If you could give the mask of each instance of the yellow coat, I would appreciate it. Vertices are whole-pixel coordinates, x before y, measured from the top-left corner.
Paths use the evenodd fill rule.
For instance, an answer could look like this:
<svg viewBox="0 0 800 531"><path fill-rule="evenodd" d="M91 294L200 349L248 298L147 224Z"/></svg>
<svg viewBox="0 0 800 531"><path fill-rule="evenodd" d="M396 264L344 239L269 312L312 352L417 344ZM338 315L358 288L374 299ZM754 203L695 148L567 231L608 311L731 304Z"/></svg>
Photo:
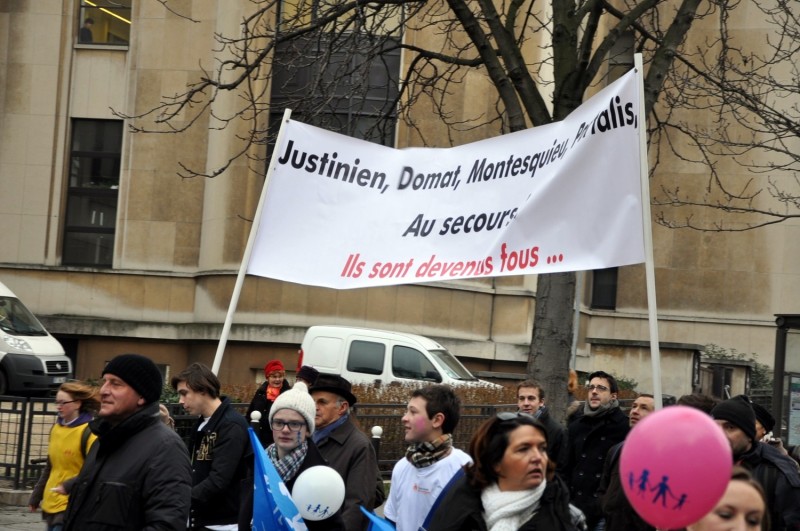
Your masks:
<svg viewBox="0 0 800 531"><path fill-rule="evenodd" d="M48 456L51 468L41 503L41 510L51 514L66 511L68 496L53 492L52 489L65 481L78 475L83 465L85 457L81 452L81 439L84 429L88 430L88 424L84 423L74 426L64 426L58 423L52 428L49 440ZM97 437L91 432L85 446L86 453Z"/></svg>

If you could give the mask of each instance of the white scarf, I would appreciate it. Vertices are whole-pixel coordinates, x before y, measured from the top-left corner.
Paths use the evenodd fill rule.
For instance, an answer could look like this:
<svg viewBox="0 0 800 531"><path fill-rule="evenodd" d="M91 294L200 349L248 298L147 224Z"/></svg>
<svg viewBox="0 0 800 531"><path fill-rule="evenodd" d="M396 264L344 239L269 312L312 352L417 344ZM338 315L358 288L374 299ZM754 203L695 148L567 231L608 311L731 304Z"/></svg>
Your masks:
<svg viewBox="0 0 800 531"><path fill-rule="evenodd" d="M546 479L539 486L533 489L518 491L500 491L498 485L494 484L484 489L480 495L484 510L483 517L490 531L516 531L526 522L531 519L538 509L542 495L546 486Z"/></svg>

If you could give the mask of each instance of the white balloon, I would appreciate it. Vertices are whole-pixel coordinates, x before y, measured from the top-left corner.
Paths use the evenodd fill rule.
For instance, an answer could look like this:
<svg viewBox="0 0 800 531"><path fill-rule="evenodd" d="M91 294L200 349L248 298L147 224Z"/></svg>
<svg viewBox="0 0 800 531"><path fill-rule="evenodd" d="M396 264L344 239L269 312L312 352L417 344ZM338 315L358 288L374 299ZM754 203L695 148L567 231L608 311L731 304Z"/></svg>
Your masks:
<svg viewBox="0 0 800 531"><path fill-rule="evenodd" d="M300 474L295 481L291 495L300 514L304 519L315 521L322 520L330 517L337 512L343 503L345 495L345 489L344 482L340 475L332 467L319 465L311 467Z"/></svg>

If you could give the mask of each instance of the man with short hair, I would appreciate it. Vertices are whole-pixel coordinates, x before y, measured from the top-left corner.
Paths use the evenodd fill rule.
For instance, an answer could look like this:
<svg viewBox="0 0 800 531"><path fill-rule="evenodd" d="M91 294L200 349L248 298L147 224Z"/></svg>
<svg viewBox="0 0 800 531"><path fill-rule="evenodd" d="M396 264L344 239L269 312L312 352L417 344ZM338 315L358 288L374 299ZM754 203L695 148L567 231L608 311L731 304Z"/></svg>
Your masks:
<svg viewBox="0 0 800 531"><path fill-rule="evenodd" d="M345 498L342 510L342 517L346 530L368 529L369 521L359 508L360 504L370 511L383 502L383 484L373 446L369 438L355 426L351 418L350 409L357 401L350 382L341 376L332 374L319 374L310 392L316 407L315 423L316 429L312 437L320 452L325 459L343 478L345 485ZM381 499L375 500L379 494Z"/></svg>
<svg viewBox="0 0 800 531"><path fill-rule="evenodd" d="M471 462L469 455L452 446L452 434L460 418L460 400L448 385L436 384L413 391L402 419L405 432L405 441L410 444L403 459L397 462L393 470L389 496L384 508L385 517L395 523L397 531L418 531L436 500L453 476L466 464Z"/></svg>
<svg viewBox="0 0 800 531"><path fill-rule="evenodd" d="M605 460L603 472L598 489L598 494L605 522L604 531L652 531L656 529L640 518L631 505L624 493L620 478L619 463L624 441L613 446L609 451ZM630 428L632 428L640 421L655 410L654 398L652 394L640 394L634 401L628 415Z"/></svg>
<svg viewBox="0 0 800 531"><path fill-rule="evenodd" d="M191 467L185 445L178 435L160 420L158 400L162 389L163 381L160 371L150 359L136 354L123 354L112 359L102 371L101 406L97 419L90 423L90 429L98 438L91 448L79 475L70 487L64 531L137 530L185 530L191 501Z"/></svg>
<svg viewBox="0 0 800 531"><path fill-rule="evenodd" d="M756 417L749 398L744 395L740 395L719 403L713 410L711 414L715 421L722 429L731 446L734 463L740 464L751 471L756 480L760 483L766 494L766 506L770 511L771 530L776 531L800 529L800 476L792 459L769 445L756 440Z"/></svg>
<svg viewBox="0 0 800 531"><path fill-rule="evenodd" d="M93 43L93 38L92 27L94 23L93 18L85 18L84 25L80 28L79 35L79 43Z"/></svg>
<svg viewBox="0 0 800 531"><path fill-rule="evenodd" d="M252 454L248 432L248 426L243 416L232 407L229 398L220 396L220 381L207 365L194 363L171 378L171 385L178 393L180 403L186 412L198 417L194 427L190 448L192 464L192 494L190 514L187 529L204 529L212 527L216 531L237 530L242 482L246 476L248 461Z"/></svg>
<svg viewBox="0 0 800 531"><path fill-rule="evenodd" d="M618 387L616 380L613 376L603 371L596 371L589 375L589 382L587 386L588 396L581 415L571 422L568 427L568 454L563 476L570 488L570 502L583 511L586 517L589 531L595 529L602 517L597 492L602 474L604 462L611 447L623 441L629 430L628 419L621 410L617 399Z"/></svg>
<svg viewBox="0 0 800 531"><path fill-rule="evenodd" d="M557 465L557 471L561 473L566 463L567 449L567 429L550 417L549 411L545 403L545 391L538 382L529 379L523 381L517 385L518 408L520 412L530 414L539 420L545 426L548 441L547 452L548 458Z"/></svg>

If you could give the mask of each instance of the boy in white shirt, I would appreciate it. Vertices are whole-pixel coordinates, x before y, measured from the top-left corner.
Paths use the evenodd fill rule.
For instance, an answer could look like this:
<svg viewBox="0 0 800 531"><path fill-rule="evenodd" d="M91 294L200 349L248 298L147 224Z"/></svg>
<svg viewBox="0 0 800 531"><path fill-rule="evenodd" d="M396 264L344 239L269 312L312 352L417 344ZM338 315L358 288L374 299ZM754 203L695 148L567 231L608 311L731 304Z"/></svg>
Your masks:
<svg viewBox="0 0 800 531"><path fill-rule="evenodd" d="M390 493L384 508L384 516L395 523L397 531L418 531L443 488L464 465L471 462L469 455L452 446L452 434L460 417L460 400L448 385L431 385L424 388L413 391L402 420L405 431L405 441L410 444L404 457L393 468Z"/></svg>

